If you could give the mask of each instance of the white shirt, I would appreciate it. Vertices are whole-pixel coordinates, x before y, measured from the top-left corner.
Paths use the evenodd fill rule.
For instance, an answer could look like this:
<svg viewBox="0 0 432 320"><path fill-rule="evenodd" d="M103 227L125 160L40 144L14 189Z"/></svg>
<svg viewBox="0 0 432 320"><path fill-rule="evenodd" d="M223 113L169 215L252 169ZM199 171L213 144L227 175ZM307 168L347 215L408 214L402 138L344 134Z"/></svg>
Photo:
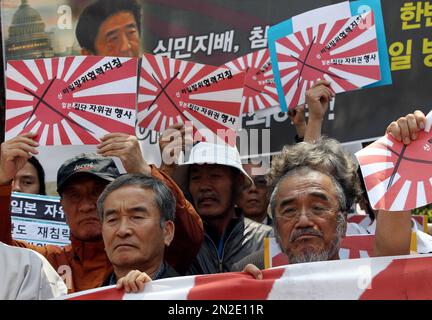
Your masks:
<svg viewBox="0 0 432 320"><path fill-rule="evenodd" d="M45 258L37 252L27 249L8 246L0 242L0 300L37 300L54 298L67 293L67 288L63 281Z"/></svg>

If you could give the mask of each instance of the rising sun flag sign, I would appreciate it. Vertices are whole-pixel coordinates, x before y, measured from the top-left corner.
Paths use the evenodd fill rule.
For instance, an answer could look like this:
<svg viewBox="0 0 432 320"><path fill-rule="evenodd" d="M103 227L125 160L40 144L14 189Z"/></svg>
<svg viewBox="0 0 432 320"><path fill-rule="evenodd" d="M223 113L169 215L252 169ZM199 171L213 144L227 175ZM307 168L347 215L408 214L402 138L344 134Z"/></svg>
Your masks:
<svg viewBox="0 0 432 320"><path fill-rule="evenodd" d="M268 41L275 82L282 111L286 111L303 103L306 90L310 88L317 80L324 79L330 82L332 90L337 93L363 88L391 84L391 76L381 4L379 0L359 0L357 1L347 1L315 9L293 17L270 28L268 34Z"/></svg>
<svg viewBox="0 0 432 320"><path fill-rule="evenodd" d="M287 108L292 108L304 103L306 91L319 79L324 79L330 82L332 90L336 93L344 92L360 88L380 80L380 68L373 12L370 11L364 14L332 22L321 24L315 28L311 27L297 32L276 41L276 51L281 80Z"/></svg>
<svg viewBox="0 0 432 320"><path fill-rule="evenodd" d="M135 133L136 108L137 58L102 57L90 56L69 57L29 60L9 61L7 65L6 80L6 140L13 138L18 135L30 131L38 134L36 140L42 145L65 145L100 144L98 139L109 132L121 132L131 134Z"/></svg>
<svg viewBox="0 0 432 320"><path fill-rule="evenodd" d="M356 153L361 169L371 206L377 210L398 211L409 210L423 206L432 202L432 172L431 168L432 162L432 133L430 130L432 123L432 111L426 117L427 120L425 130L418 133L418 138L407 145L394 139L392 135L388 134Z"/></svg>
<svg viewBox="0 0 432 320"><path fill-rule="evenodd" d="M315 299L338 300L342 299L355 300L400 299L404 300L425 299L431 299L432 295L432 254L420 256L407 256L368 258L334 261L316 262L290 265L266 270L263 271L264 280L255 280L250 275L243 273L229 273L169 278L155 281L146 284L143 293L127 293L112 286L87 291L63 297L64 299L81 300L231 300L286 300L297 299L308 300Z"/></svg>
<svg viewBox="0 0 432 320"><path fill-rule="evenodd" d="M143 54L142 61L138 100L138 126L160 132L177 123L192 123L194 129L203 132L209 129L212 134L212 139L220 137L221 132L231 132L231 136L235 137L236 131L240 126L241 104L245 74L244 72L234 74L228 69L147 54ZM235 143L235 138L228 140Z"/></svg>
<svg viewBox="0 0 432 320"><path fill-rule="evenodd" d="M235 74L242 72L246 72L243 95L241 103L241 107L242 113L253 113L259 110L263 110L272 107L279 106L277 92L274 80L273 71L268 49L263 49L251 53L224 64L223 67L229 68Z"/></svg>

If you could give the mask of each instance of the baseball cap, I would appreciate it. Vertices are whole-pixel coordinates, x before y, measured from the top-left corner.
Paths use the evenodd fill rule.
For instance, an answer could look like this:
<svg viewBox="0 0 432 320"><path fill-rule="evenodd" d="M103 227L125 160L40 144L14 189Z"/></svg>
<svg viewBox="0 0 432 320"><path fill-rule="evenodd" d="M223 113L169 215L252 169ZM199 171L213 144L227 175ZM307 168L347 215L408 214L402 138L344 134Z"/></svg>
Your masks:
<svg viewBox="0 0 432 320"><path fill-rule="evenodd" d="M108 157L103 157L94 153L84 153L67 160L62 164L57 173L57 190L59 194L71 178L77 175L82 174L92 175L103 179L110 182L116 179L121 174L117 168L113 159Z"/></svg>
<svg viewBox="0 0 432 320"><path fill-rule="evenodd" d="M179 164L178 168L172 177L180 187L186 191L187 185L189 167L193 164L215 164L232 167L240 171L245 178L245 180L249 180L252 184L253 182L251 178L243 168L241 161L240 155L237 149L226 144L217 144L206 142L199 142L191 149L189 157L185 162Z"/></svg>

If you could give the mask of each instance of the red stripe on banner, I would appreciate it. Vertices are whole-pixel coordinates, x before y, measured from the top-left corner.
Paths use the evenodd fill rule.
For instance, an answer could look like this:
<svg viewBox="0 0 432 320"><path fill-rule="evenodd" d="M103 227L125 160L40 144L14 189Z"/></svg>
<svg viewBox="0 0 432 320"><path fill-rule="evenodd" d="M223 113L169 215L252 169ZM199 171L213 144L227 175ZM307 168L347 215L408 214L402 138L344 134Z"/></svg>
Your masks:
<svg viewBox="0 0 432 320"><path fill-rule="evenodd" d="M264 280L254 280L250 275L243 273L220 274L201 276L197 276L195 280L195 285L190 291L187 298L193 300L209 300L213 299L220 300L262 300L267 299L275 281L281 277L285 270L282 267L281 269L265 270L263 272Z"/></svg>
<svg viewBox="0 0 432 320"><path fill-rule="evenodd" d="M103 290L82 295L75 297L67 299L69 300L122 300L124 295L125 294L124 289L120 289L112 288L111 289Z"/></svg>
<svg viewBox="0 0 432 320"><path fill-rule="evenodd" d="M281 253L272 258L272 267L280 266L284 265L288 265L289 263L289 261L288 256L281 252Z"/></svg>
<svg viewBox="0 0 432 320"><path fill-rule="evenodd" d="M432 257L423 258L419 258L395 260L384 270L374 277L371 284L371 288L366 290L359 298L363 300L399 300L432 299Z"/></svg>
<svg viewBox="0 0 432 320"><path fill-rule="evenodd" d="M349 215L347 221L347 222L352 223L361 224L364 219L368 218L368 216L364 215L357 214L353 215Z"/></svg>
<svg viewBox="0 0 432 320"><path fill-rule="evenodd" d="M349 259L353 259L360 258L360 251L367 251L368 255L372 257L375 240L375 235L357 235L353 236L347 236L341 239L341 249L349 249Z"/></svg>

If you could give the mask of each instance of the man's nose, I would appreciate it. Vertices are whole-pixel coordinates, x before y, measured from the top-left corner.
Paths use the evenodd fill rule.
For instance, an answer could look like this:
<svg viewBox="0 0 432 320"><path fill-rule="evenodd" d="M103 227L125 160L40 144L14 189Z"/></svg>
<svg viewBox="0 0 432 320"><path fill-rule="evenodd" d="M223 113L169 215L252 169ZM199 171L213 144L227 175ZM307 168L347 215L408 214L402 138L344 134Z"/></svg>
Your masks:
<svg viewBox="0 0 432 320"><path fill-rule="evenodd" d="M117 231L117 235L120 237L124 237L128 235L130 235L131 232L129 224L129 220L125 217L122 217L120 221L119 227L118 227Z"/></svg>
<svg viewBox="0 0 432 320"><path fill-rule="evenodd" d="M82 198L80 202L80 206L79 208L81 212L87 212L92 211L96 209L96 199L95 199L92 197L86 196Z"/></svg>
<svg viewBox="0 0 432 320"><path fill-rule="evenodd" d="M128 53L131 49L131 45L127 36L125 32L121 33L120 38L119 48L119 52L125 54L123 53Z"/></svg>
<svg viewBox="0 0 432 320"><path fill-rule="evenodd" d="M314 223L313 222L311 218L311 216L305 208L302 208L297 217L297 221L296 225L300 227L308 227L313 226Z"/></svg>
<svg viewBox="0 0 432 320"><path fill-rule="evenodd" d="M22 192L22 190L20 184L18 180L13 180L12 185L12 191L17 192Z"/></svg>

